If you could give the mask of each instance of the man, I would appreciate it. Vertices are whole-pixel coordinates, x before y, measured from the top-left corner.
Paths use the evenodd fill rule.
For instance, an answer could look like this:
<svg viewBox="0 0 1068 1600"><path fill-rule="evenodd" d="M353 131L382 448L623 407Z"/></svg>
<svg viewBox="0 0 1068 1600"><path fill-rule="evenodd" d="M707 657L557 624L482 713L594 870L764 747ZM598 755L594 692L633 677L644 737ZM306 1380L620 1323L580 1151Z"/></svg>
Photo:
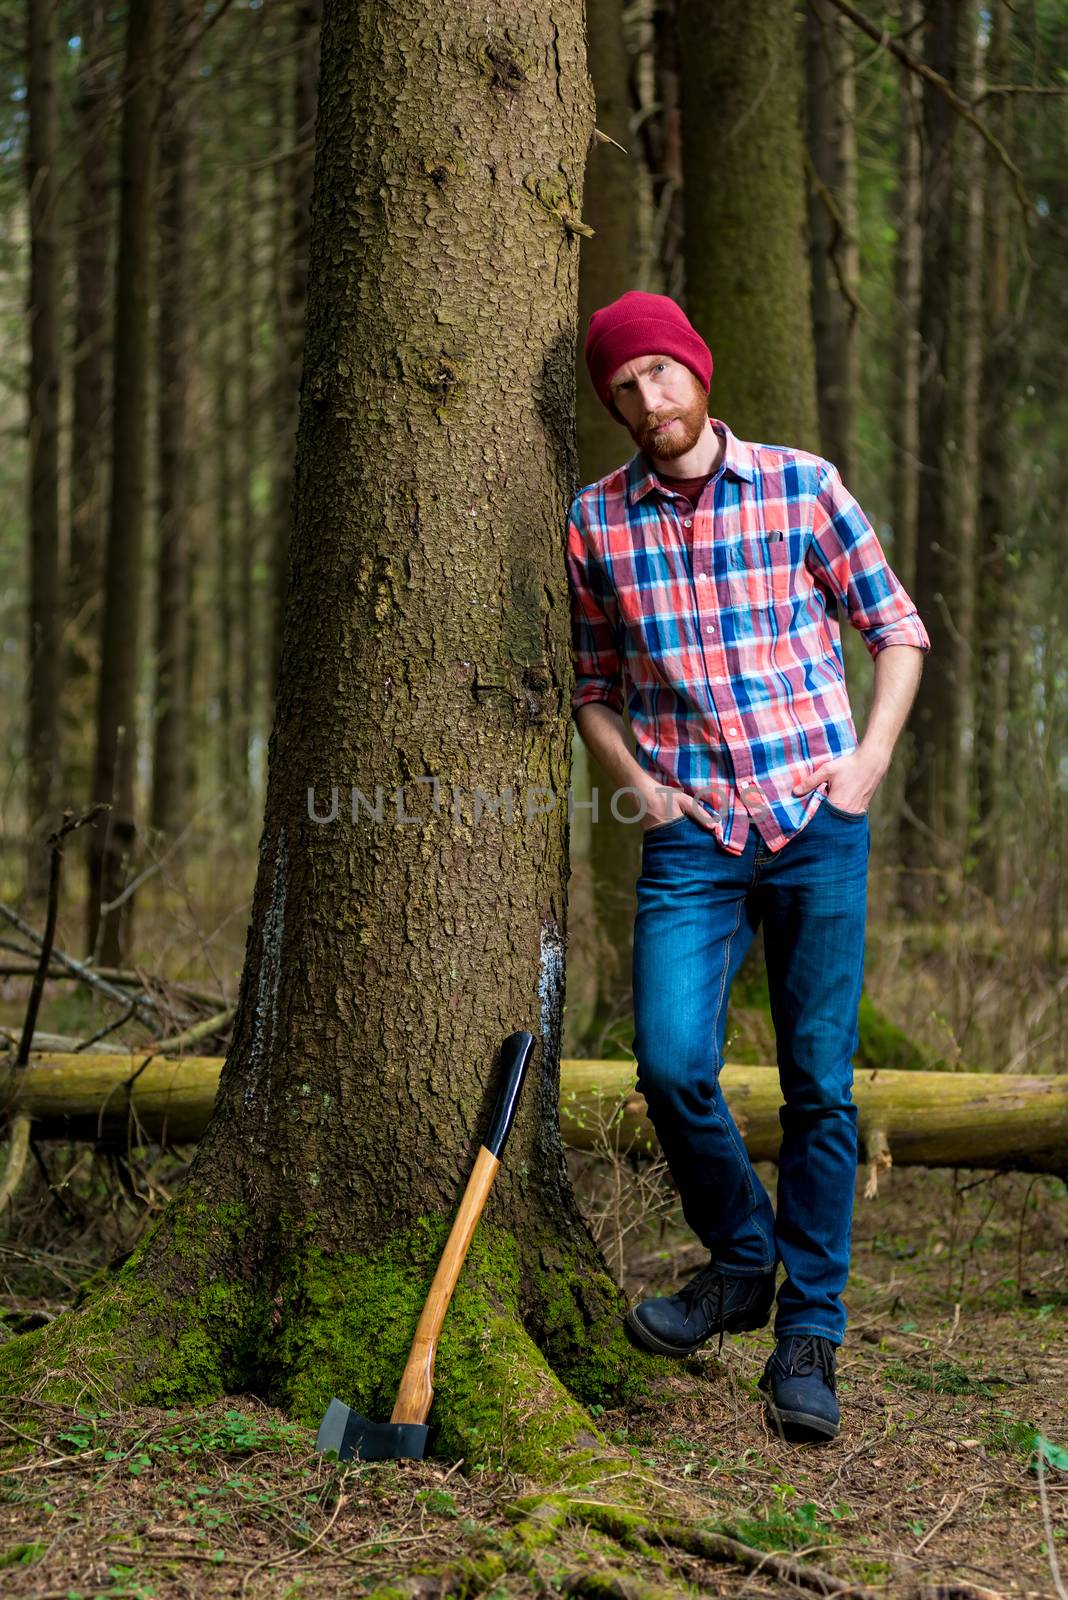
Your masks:
<svg viewBox="0 0 1068 1600"><path fill-rule="evenodd" d="M786 1271L777 1296L775 1348L761 1380L772 1421L787 1438L827 1439L839 1432L834 1363L847 1320L841 1297L848 1272L857 1151L851 1068L863 974L870 801L884 775L916 690L928 634L867 521L830 462L801 450L742 442L706 411L713 359L704 341L670 298L631 291L591 317L584 351L594 388L640 449L625 465L580 492L570 507L567 554L576 681L571 707L585 745L617 788L638 793L644 829L634 937L633 974L638 1079L690 1225L710 1252L709 1264L673 1296L643 1300L627 1314L628 1332L643 1348L684 1357L717 1333L757 1329L770 1319L779 1261ZM729 987L761 922L784 1105L776 1212L756 1175L719 1088ZM874 704L859 744L851 717L835 608L842 604L874 659ZM636 758L623 737L624 673Z"/></svg>

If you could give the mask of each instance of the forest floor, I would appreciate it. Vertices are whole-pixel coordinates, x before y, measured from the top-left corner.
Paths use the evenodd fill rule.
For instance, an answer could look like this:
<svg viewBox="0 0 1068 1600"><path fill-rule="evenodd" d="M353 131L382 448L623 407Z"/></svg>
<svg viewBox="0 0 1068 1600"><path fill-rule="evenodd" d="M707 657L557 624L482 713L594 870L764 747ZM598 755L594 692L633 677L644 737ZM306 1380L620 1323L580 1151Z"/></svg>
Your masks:
<svg viewBox="0 0 1068 1600"><path fill-rule="evenodd" d="M843 1425L839 1439L821 1446L786 1445L769 1432L755 1385L772 1342L770 1332L740 1337L668 1368L669 1394L642 1412L605 1411L596 1421L616 1448L633 1459L632 1475L704 1508L704 1528L724 1530L759 1551L786 1553L869 1592L947 1600L995 1595L1064 1596L1068 1577L1068 1195L1056 1179L900 1170L883 1177L875 1200L857 1199L849 1329L839 1362ZM245 1397L182 1413L118 1407L106 1396L86 1393L78 1407L58 1407L9 1396L0 1401L0 1594L8 1600L242 1596L262 1600L388 1591L393 1600L569 1594L639 1600L667 1594L759 1596L804 1593L779 1572L748 1571L679 1551L631 1550L621 1570L618 1548L580 1516L532 1554L526 1571L508 1570L510 1506L539 1487L484 1461L331 1465L313 1452L311 1431ZM625 1287L632 1296L673 1286L701 1263L701 1254L665 1199L621 1224L625 1209L606 1195L648 1194L648 1182L574 1156L575 1182L610 1259L622 1259ZM21 1202L41 1213L0 1244L0 1325L10 1335L60 1311L98 1253L51 1219L45 1187ZM1035 1435L1050 1442L1049 1463L1038 1477ZM145 1193L163 1183L158 1169L138 1176ZM113 1215L134 1204L112 1193Z"/></svg>

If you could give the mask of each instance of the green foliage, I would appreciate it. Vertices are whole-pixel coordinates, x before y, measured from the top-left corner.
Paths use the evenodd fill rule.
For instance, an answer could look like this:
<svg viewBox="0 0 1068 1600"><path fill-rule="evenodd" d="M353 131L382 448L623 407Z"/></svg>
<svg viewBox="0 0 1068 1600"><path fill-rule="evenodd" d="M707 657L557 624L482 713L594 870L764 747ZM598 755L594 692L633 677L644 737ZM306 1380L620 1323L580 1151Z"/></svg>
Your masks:
<svg viewBox="0 0 1068 1600"><path fill-rule="evenodd" d="M4 1568L19 1565L28 1565L44 1556L47 1547L38 1541L18 1544L0 1555L0 1568Z"/></svg>
<svg viewBox="0 0 1068 1600"><path fill-rule="evenodd" d="M820 1520L820 1507L813 1502L800 1500L797 1489L787 1484L776 1484L773 1489L778 1503L759 1518L706 1523L708 1530L726 1535L762 1550L792 1550L815 1544L833 1544L836 1534ZM841 1510L848 1515L846 1507Z"/></svg>
<svg viewBox="0 0 1068 1600"><path fill-rule="evenodd" d="M944 1359L922 1368L897 1360L888 1362L885 1369L886 1382L929 1392L958 1395L980 1395L990 1397L996 1392L990 1381L985 1381L971 1375L955 1361Z"/></svg>

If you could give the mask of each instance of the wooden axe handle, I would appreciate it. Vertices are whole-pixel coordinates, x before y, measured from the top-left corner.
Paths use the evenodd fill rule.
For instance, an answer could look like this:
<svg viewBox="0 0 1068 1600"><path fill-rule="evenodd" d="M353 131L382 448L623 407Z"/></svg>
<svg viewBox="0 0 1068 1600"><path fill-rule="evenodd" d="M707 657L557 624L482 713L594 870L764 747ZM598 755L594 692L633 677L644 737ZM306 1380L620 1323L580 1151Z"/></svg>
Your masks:
<svg viewBox="0 0 1068 1600"><path fill-rule="evenodd" d="M501 1051L502 1079L485 1145L481 1146L418 1322L393 1409L391 1423L425 1424L433 1399L434 1362L441 1327L472 1238L500 1163L500 1157L512 1123L520 1092L534 1046L534 1036L523 1029L508 1036Z"/></svg>
<svg viewBox="0 0 1068 1600"><path fill-rule="evenodd" d="M440 1330L469 1246L500 1163L484 1145L480 1150L419 1319L390 1420L394 1423L425 1423L432 1404L435 1357Z"/></svg>

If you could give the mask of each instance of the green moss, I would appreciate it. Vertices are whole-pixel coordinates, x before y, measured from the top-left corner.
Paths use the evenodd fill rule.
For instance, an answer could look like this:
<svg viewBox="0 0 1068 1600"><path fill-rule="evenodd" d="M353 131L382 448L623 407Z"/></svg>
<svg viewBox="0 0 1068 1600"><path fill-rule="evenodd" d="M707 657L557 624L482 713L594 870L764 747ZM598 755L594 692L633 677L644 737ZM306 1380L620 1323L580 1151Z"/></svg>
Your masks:
<svg viewBox="0 0 1068 1600"><path fill-rule="evenodd" d="M576 1274L574 1258L547 1241L535 1255L540 1264L535 1272L535 1302L539 1307L538 1340L555 1370L582 1404L608 1406L627 1405L648 1399L663 1380L663 1363L637 1350L626 1338L622 1321L626 1302L608 1272Z"/></svg>
<svg viewBox="0 0 1068 1600"><path fill-rule="evenodd" d="M860 1069L936 1070L946 1063L931 1061L923 1052L916 1048L906 1034L886 1017L874 1004L866 994L861 995L858 1022L860 1041L855 1063Z"/></svg>
<svg viewBox="0 0 1068 1600"><path fill-rule="evenodd" d="M265 1314L259 1290L226 1275L221 1264L248 1227L248 1216L238 1207L212 1208L178 1201L116 1272L109 1273L79 1304L44 1328L10 1341L0 1349L0 1391L20 1392L31 1374L47 1375L43 1396L58 1403L74 1401L93 1378L137 1403L173 1406L210 1401L231 1390L245 1387L247 1358L257 1345ZM162 1226L169 1228L168 1282L159 1282L145 1270Z"/></svg>
<svg viewBox="0 0 1068 1600"><path fill-rule="evenodd" d="M219 1210L179 1201L137 1251L78 1307L40 1330L0 1346L0 1388L21 1391L32 1377L45 1377L45 1397L72 1402L92 1382L137 1403L181 1408L249 1390L275 1402L304 1424L315 1427L333 1394L370 1418L389 1420L417 1323L449 1231L450 1218L425 1219L366 1256L328 1254L314 1241L315 1219L278 1219L275 1252L256 1264L239 1246L251 1223L239 1208ZM477 1467L500 1467L576 1484L605 1470L606 1445L580 1401L618 1402L648 1392L655 1363L627 1345L621 1327L622 1298L608 1275L584 1272L585 1261L557 1243L534 1253L542 1264L531 1279L528 1258L514 1236L483 1221L473 1240L439 1337L427 1452ZM543 1298L542 1314L527 1327L524 1320Z"/></svg>
<svg viewBox="0 0 1068 1600"><path fill-rule="evenodd" d="M542 1473L549 1462L601 1453L602 1443L588 1415L569 1394L523 1326L520 1304L522 1256L513 1236L483 1223L471 1246L442 1329L436 1354L428 1452L453 1460L462 1458L469 1469L491 1465ZM310 1425L317 1422L334 1394L365 1416L388 1420L419 1316L448 1231L447 1221L434 1218L393 1239L372 1256L328 1256L310 1242L299 1243L284 1263L281 1277L280 1326L270 1351L269 1389L276 1402Z"/></svg>

